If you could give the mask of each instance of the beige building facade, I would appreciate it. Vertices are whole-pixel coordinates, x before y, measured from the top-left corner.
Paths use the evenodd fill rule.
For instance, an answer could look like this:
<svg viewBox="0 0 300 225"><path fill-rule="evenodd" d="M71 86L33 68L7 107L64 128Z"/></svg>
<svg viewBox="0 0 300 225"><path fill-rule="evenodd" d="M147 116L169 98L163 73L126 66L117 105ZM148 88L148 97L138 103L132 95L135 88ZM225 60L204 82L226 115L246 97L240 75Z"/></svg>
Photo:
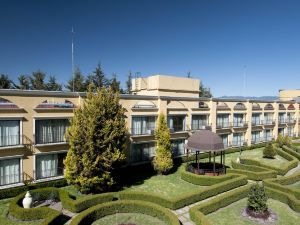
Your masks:
<svg viewBox="0 0 300 225"><path fill-rule="evenodd" d="M299 103L294 101L260 101L237 99L199 98L199 87L200 81L195 79L158 75L145 78L133 79L132 94L128 95L121 95L120 102L126 110L126 121L130 136L131 143L128 147L127 156L128 163L141 163L149 161L155 154L155 143L154 132L158 115L163 112L167 117L168 125L170 129L174 157L185 155L184 141L196 130L209 129L221 136L226 147L236 147L269 141L277 138L278 134L287 135L291 137L298 136L300 120L299 109ZM85 93L9 90L0 90L0 189L18 185L22 185L25 180L32 180L38 182L62 178L64 170L63 161L68 150L68 144L64 137L65 131L69 125L69 120L73 115L74 110L83 105Z"/></svg>

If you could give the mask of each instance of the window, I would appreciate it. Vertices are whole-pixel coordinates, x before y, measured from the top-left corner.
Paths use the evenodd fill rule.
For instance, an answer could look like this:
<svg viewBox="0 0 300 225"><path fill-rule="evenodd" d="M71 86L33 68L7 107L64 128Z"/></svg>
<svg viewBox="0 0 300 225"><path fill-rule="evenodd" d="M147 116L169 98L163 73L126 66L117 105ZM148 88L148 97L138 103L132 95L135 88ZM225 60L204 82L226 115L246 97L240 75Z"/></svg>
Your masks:
<svg viewBox="0 0 300 225"><path fill-rule="evenodd" d="M133 116L132 119L132 134L135 135L139 135L152 134L155 129L155 123L156 117L154 116Z"/></svg>
<svg viewBox="0 0 300 225"><path fill-rule="evenodd" d="M8 146L12 146L19 145L20 143L20 120L0 120L0 147Z"/></svg>
<svg viewBox="0 0 300 225"><path fill-rule="evenodd" d="M220 128L229 127L229 114L218 114L217 117L217 127L222 127Z"/></svg>
<svg viewBox="0 0 300 225"><path fill-rule="evenodd" d="M207 117L209 116L205 115L192 115L192 130L199 130L208 125L208 121Z"/></svg>
<svg viewBox="0 0 300 225"><path fill-rule="evenodd" d="M155 154L155 143L141 143L137 144L133 144L132 146L131 157L131 161L134 162L138 162L149 161Z"/></svg>
<svg viewBox="0 0 300 225"><path fill-rule="evenodd" d="M260 131L254 131L251 133L252 137L252 141L253 143L257 143L260 142Z"/></svg>
<svg viewBox="0 0 300 225"><path fill-rule="evenodd" d="M283 135L284 137L285 133L285 129L283 128L278 128L278 134Z"/></svg>
<svg viewBox="0 0 300 225"><path fill-rule="evenodd" d="M175 115L173 116L168 116L168 126L169 128L174 130L174 132L183 131L185 130L185 115Z"/></svg>
<svg viewBox="0 0 300 225"><path fill-rule="evenodd" d="M50 178L51 177L62 176L64 173L64 166L63 161L66 156L67 153L62 153L48 154L36 155L36 179Z"/></svg>
<svg viewBox="0 0 300 225"><path fill-rule="evenodd" d="M253 113L252 116L252 125L259 125L260 123L260 113Z"/></svg>
<svg viewBox="0 0 300 225"><path fill-rule="evenodd" d="M287 122L290 123L294 122L294 113L287 113Z"/></svg>
<svg viewBox="0 0 300 225"><path fill-rule="evenodd" d="M36 120L35 123L35 128L36 126L35 133L35 137L36 144L42 144L53 143L66 142L65 135L66 130L69 125L69 120L67 119L49 119L45 120Z"/></svg>
<svg viewBox="0 0 300 225"><path fill-rule="evenodd" d="M184 139L180 139L178 140L171 140L172 148L173 155L176 156L184 155L185 153L185 149L184 147L185 141Z"/></svg>
<svg viewBox="0 0 300 225"><path fill-rule="evenodd" d="M244 133L234 133L233 136L233 146L243 146L244 142Z"/></svg>
<svg viewBox="0 0 300 225"><path fill-rule="evenodd" d="M264 116L264 123L265 125L269 125L273 124L273 113L265 113Z"/></svg>
<svg viewBox="0 0 300 225"><path fill-rule="evenodd" d="M278 115L278 119L279 123L285 123L285 113L279 113Z"/></svg>
<svg viewBox="0 0 300 225"><path fill-rule="evenodd" d="M293 137L294 135L294 127L287 127L287 134L289 137Z"/></svg>
<svg viewBox="0 0 300 225"><path fill-rule="evenodd" d="M224 148L227 148L228 146L228 134L222 134L224 135L220 135L220 136L222 139L224 146Z"/></svg>
<svg viewBox="0 0 300 225"><path fill-rule="evenodd" d="M233 126L236 127L243 127L245 122L244 121L244 114L234 114L233 122Z"/></svg>
<svg viewBox="0 0 300 225"><path fill-rule="evenodd" d="M270 129L266 129L268 130L264 130L264 137L265 141L271 141L272 139L272 130Z"/></svg>
<svg viewBox="0 0 300 225"><path fill-rule="evenodd" d="M20 158L15 158L13 159L6 159L0 160L0 186L5 185L17 183L21 182L20 181Z"/></svg>

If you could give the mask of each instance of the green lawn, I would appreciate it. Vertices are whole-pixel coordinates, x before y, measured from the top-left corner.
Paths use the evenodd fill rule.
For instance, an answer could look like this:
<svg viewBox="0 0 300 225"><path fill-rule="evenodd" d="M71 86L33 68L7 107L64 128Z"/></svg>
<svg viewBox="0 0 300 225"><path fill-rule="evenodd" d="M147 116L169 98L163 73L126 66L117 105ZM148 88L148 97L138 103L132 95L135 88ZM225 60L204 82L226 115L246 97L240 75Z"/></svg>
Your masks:
<svg viewBox="0 0 300 225"><path fill-rule="evenodd" d="M287 160L282 157L278 155L275 156L275 159L271 159L263 158L263 149L265 148L259 148L251 150L243 151L241 155L240 154L240 152L230 153L232 154L226 154L225 160L225 164L228 166L231 166L231 160L235 160L234 161L240 156L242 157L245 158L257 160L266 165L269 165L280 168L281 167L286 163L288 162Z"/></svg>
<svg viewBox="0 0 300 225"><path fill-rule="evenodd" d="M256 225L258 224L248 219L241 216L240 212L242 208L246 207L247 201L247 199L243 199L230 205L215 212L208 215L207 216L212 223L212 224L217 225L239 224L240 225ZM279 225L299 225L299 218L300 214L295 212L287 206L287 205L275 200L269 198L268 203L269 207L277 214L278 218L277 222L274 224Z"/></svg>
<svg viewBox="0 0 300 225"><path fill-rule="evenodd" d="M12 220L8 218L7 218L9 203L10 199L3 199L5 200L0 200L0 224L3 225L39 225L40 223L40 221L34 222L24 222Z"/></svg>
<svg viewBox="0 0 300 225"><path fill-rule="evenodd" d="M180 168L178 168L174 173L167 175L157 175L151 176L151 177L144 180L143 183L139 184L133 185L125 189L125 191L142 191L155 194L171 199L172 197L176 197L183 194L196 190L200 190L204 188L206 188L206 186L201 186L192 184L185 181L181 179L180 174Z"/></svg>
<svg viewBox="0 0 300 225"><path fill-rule="evenodd" d="M94 225L103 225L101 224L110 225L127 224L146 225L166 225L166 223L162 221L157 218L148 215L137 213L118 213L116 214L107 216L100 219L91 224Z"/></svg>

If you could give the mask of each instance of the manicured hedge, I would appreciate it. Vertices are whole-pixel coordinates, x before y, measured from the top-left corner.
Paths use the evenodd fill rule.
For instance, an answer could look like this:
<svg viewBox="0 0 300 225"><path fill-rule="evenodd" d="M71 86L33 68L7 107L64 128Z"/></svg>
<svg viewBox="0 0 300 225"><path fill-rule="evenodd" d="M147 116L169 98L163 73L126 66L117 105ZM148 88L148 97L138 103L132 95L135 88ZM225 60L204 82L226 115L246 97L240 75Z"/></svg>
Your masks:
<svg viewBox="0 0 300 225"><path fill-rule="evenodd" d="M0 199L2 199L14 197L24 192L25 191L37 189L47 187L62 187L67 185L67 183L65 179L58 179L60 180L56 180L38 183L32 183L25 185L11 188L3 189L0 190Z"/></svg>
<svg viewBox="0 0 300 225"><path fill-rule="evenodd" d="M205 216L206 215L210 213L214 212L221 208L229 205L239 200L244 198L248 196L250 186L248 185L243 187L242 187L224 194L220 195L213 199L195 206L190 209L189 213L191 218L196 224L197 225L212 225L209 221ZM235 224L235 222L232 223Z"/></svg>
<svg viewBox="0 0 300 225"><path fill-rule="evenodd" d="M243 163L249 165L253 165L258 166L277 171L277 174L281 175L285 175L287 172L293 168L297 167L298 163L298 160L293 156L289 154L278 148L276 150L278 154L279 155L286 159L288 162L283 166L279 168L280 167L275 167L270 165L266 165L257 160L244 158L241 158L241 161L243 161Z"/></svg>
<svg viewBox="0 0 300 225"><path fill-rule="evenodd" d="M233 169L227 169L227 172L230 173L236 173L246 175L249 180L261 181L261 180L269 178L276 178L277 176L277 172L273 170L268 169L263 167L252 165L243 164L232 161L232 165Z"/></svg>
<svg viewBox="0 0 300 225"><path fill-rule="evenodd" d="M300 160L300 153L295 150L294 149L287 146L283 146L283 150L289 154L295 157L299 160Z"/></svg>
<svg viewBox="0 0 300 225"><path fill-rule="evenodd" d="M9 209L9 214L15 218L23 221L34 220L40 220L44 219L44 221L40 224L44 225L49 224L53 224L56 220L61 214L61 213L57 211L47 207L43 207L27 209L24 209L22 205L22 201L24 197L24 192L16 197L10 202ZM59 199L59 191L57 188L53 188L49 187L51 188L45 188L36 190L32 190L31 192L33 199L45 200L50 198L55 199Z"/></svg>
<svg viewBox="0 0 300 225"><path fill-rule="evenodd" d="M137 200L142 200L147 201L158 204L164 207L172 209L176 209L181 208L187 205L189 205L202 200L216 195L247 184L246 176L242 175L235 174L232 178L223 182L216 184L210 186L202 190L192 191L187 190L187 193L171 199L167 198L154 194L144 192L130 191L124 191L119 193L119 197L122 201L124 199Z"/></svg>
<svg viewBox="0 0 300 225"><path fill-rule="evenodd" d="M99 219L108 215L112 215L116 213L116 211L119 213L138 213L145 214L150 216L155 217L163 221L168 225L180 225L180 223L175 215L171 211L160 206L149 202L129 200L121 200L117 201L105 203L92 207L82 212L73 219L70 225L88 225Z"/></svg>
<svg viewBox="0 0 300 225"><path fill-rule="evenodd" d="M217 176L208 176L195 174L188 171L186 171L186 166L182 166L180 169L181 179L193 184L197 185L208 186L216 184L230 179L233 178L234 175L230 174L221 175Z"/></svg>

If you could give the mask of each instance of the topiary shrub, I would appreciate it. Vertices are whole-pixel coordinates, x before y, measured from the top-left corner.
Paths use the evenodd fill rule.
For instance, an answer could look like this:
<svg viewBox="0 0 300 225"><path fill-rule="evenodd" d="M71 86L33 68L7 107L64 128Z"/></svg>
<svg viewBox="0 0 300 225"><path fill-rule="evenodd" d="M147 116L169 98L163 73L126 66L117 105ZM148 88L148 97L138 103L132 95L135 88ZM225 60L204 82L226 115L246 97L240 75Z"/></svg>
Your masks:
<svg viewBox="0 0 300 225"><path fill-rule="evenodd" d="M288 136L284 136L280 134L279 134L276 140L277 145L278 145L281 149L284 145L289 147L292 146L292 141Z"/></svg>
<svg viewBox="0 0 300 225"><path fill-rule="evenodd" d="M263 213L267 211L268 209L267 202L268 198L266 194L265 189L263 185L261 186L257 183L251 187L248 196L248 200L247 205L248 209L255 213Z"/></svg>
<svg viewBox="0 0 300 225"><path fill-rule="evenodd" d="M263 152L263 157L266 158L274 159L274 158L277 154L277 152L275 148L274 148L272 143L268 143L264 149Z"/></svg>

